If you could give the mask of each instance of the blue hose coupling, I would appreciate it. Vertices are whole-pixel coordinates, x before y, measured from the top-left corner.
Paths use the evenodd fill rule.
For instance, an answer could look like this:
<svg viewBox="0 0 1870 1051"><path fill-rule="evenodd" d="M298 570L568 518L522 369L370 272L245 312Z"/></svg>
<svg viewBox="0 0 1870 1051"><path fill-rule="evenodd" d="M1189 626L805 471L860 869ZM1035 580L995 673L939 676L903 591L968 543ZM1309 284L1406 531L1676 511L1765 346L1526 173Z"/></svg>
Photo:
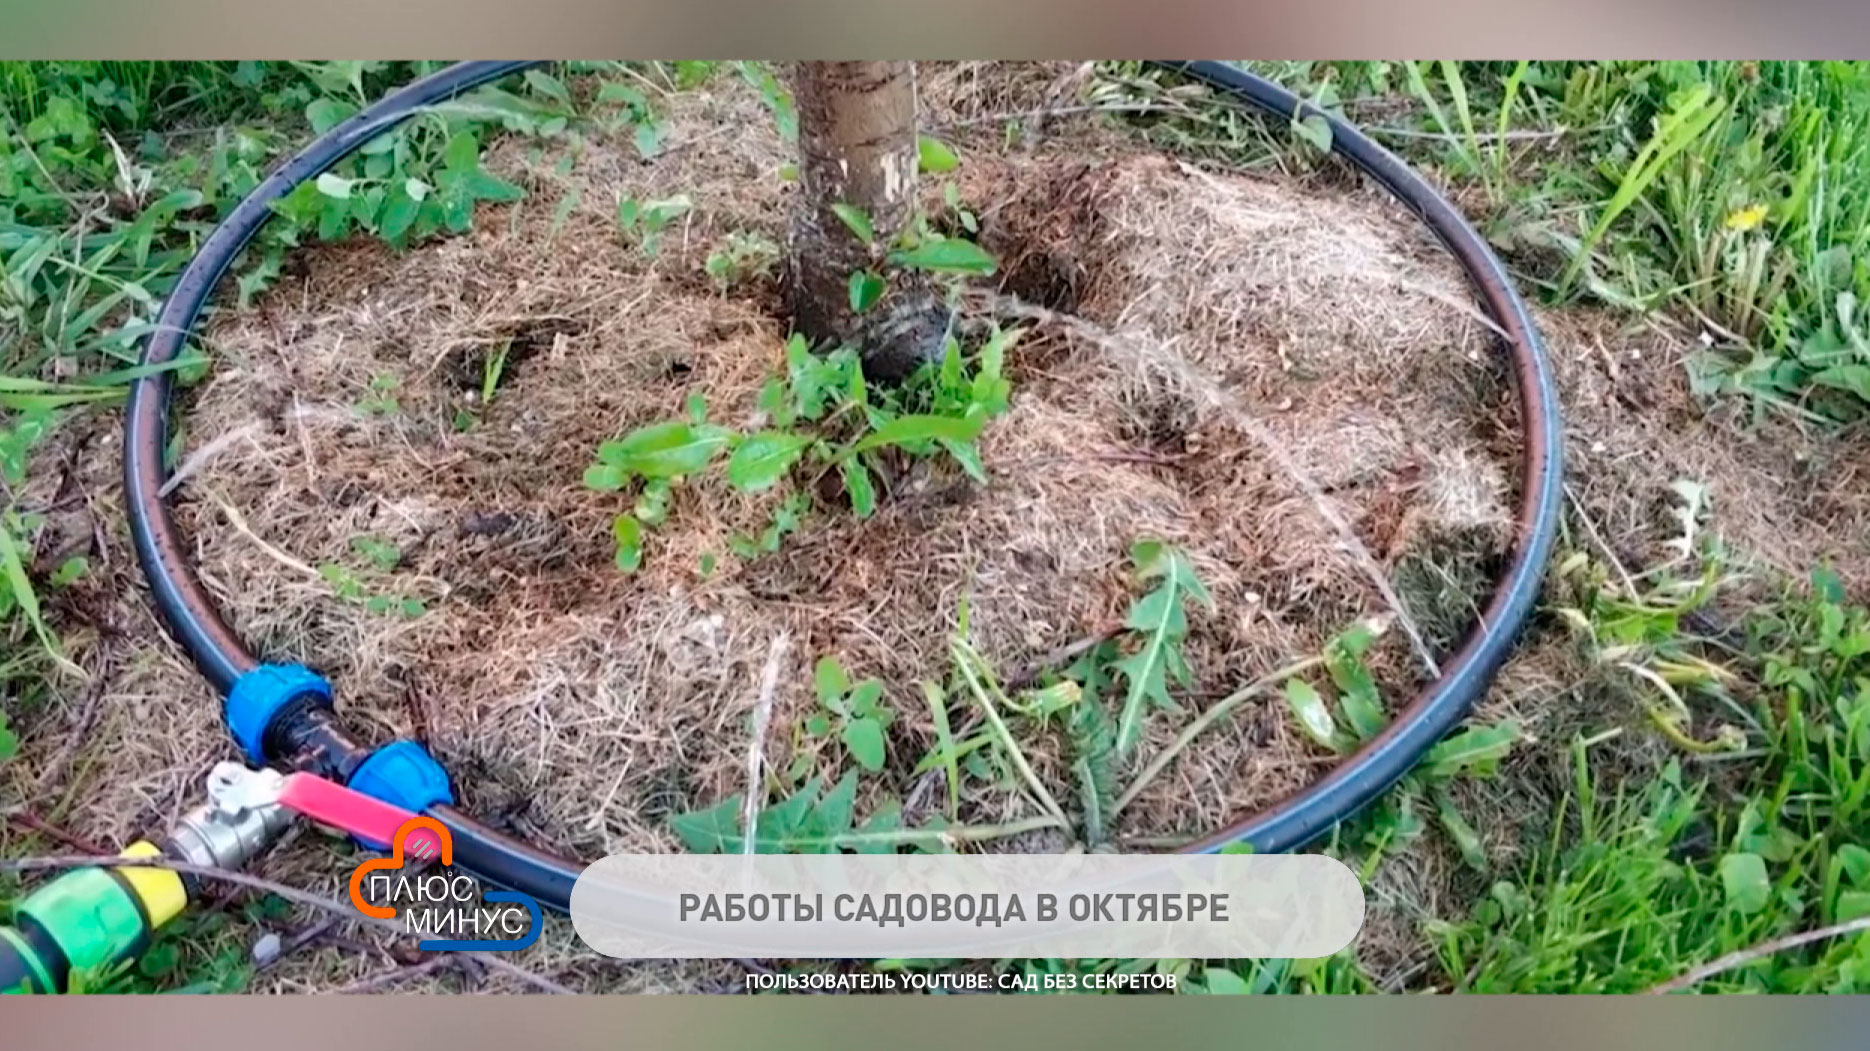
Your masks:
<svg viewBox="0 0 1870 1051"><path fill-rule="evenodd" d="M376 749L351 774L347 785L354 790L418 814L437 804L453 804L455 800L446 771L419 742L401 738ZM383 849L387 844L369 842L360 837L358 841L377 849Z"/></svg>
<svg viewBox="0 0 1870 1051"><path fill-rule="evenodd" d="M296 701L306 700L321 707L331 708L333 704L331 684L320 675L301 665L268 665L256 667L240 676L228 693L224 708L224 716L234 738L249 761L255 765L266 765L264 746L266 732L280 712Z"/></svg>

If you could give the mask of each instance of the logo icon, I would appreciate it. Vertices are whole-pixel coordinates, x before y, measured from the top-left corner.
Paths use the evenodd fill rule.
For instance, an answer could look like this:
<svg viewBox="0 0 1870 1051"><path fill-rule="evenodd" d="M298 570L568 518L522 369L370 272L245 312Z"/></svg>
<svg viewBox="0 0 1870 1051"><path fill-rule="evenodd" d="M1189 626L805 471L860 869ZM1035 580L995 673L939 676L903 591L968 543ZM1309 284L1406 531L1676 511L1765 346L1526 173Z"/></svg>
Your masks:
<svg viewBox="0 0 1870 1051"><path fill-rule="evenodd" d="M373 903L364 893L366 878L400 906L405 927L413 933L502 933L508 937L482 938L425 938L417 944L424 951L518 951L535 943L543 930L543 912L537 901L524 893L500 890L477 895L478 886L470 876L433 873L412 876L401 871L412 860L419 864L438 859L444 867L452 866L454 854L451 834L438 820L418 815L397 828L390 857L369 859L354 869L348 885L352 903L362 914L379 919L396 919L398 907ZM521 924L519 914L522 910L530 919Z"/></svg>

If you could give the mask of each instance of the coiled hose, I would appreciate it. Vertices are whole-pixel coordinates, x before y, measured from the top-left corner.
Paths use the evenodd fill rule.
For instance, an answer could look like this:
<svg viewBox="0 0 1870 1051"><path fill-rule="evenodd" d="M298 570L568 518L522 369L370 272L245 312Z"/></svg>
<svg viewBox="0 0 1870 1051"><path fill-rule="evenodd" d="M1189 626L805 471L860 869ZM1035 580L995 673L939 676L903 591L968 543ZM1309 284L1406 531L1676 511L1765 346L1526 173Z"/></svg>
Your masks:
<svg viewBox="0 0 1870 1051"><path fill-rule="evenodd" d="M1331 148L1415 211L1446 245L1473 282L1482 304L1504 334L1513 368L1524 435L1520 506L1512 557L1479 619L1441 674L1396 715L1386 730L1316 783L1266 810L1243 817L1183 850L1201 854L1242 842L1263 853L1287 852L1311 843L1394 785L1430 747L1458 725L1488 686L1532 612L1556 534L1561 506L1562 428L1553 377L1537 330L1498 258L1457 210L1403 162L1351 126L1259 76L1216 62L1156 63L1282 120L1320 116L1331 126ZM424 108L540 63L467 61L417 80L326 132L262 181L207 238L165 302L140 358L145 371L131 388L125 426L125 493L136 552L162 619L208 680L223 694L259 662L226 624L198 580L161 493L168 474L163 463L172 380L164 366L179 356L204 304L239 253L272 214L270 205L366 143ZM549 908L565 912L581 863L534 848L481 823L450 805L429 809L453 834L457 863L487 881L528 894ZM329 716L301 722L296 735L267 752L282 756L316 755L329 768L347 772L370 753Z"/></svg>

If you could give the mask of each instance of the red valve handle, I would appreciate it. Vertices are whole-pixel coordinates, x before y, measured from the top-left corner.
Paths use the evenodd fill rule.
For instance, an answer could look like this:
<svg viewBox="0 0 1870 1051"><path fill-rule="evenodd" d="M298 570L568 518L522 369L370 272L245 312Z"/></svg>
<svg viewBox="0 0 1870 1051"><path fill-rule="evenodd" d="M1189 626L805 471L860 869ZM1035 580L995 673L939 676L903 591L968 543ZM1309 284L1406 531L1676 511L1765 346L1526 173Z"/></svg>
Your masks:
<svg viewBox="0 0 1870 1051"><path fill-rule="evenodd" d="M369 843L395 844L398 831L409 821L420 815L307 772L296 772L284 777L279 801L282 805L318 823L334 827ZM421 860L437 857L441 852L440 840L431 829L419 828L412 831L395 854Z"/></svg>

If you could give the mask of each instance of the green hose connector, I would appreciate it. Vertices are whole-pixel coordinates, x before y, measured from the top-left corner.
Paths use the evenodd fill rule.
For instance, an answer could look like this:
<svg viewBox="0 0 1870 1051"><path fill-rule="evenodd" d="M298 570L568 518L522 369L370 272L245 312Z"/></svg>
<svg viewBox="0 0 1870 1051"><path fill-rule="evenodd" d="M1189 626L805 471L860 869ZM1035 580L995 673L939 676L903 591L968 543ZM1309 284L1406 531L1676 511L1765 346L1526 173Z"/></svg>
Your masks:
<svg viewBox="0 0 1870 1051"><path fill-rule="evenodd" d="M177 870L158 864L123 865L100 859L100 865L69 871L27 897L15 910L15 927L0 926L0 994L65 993L73 973L91 973L136 957L146 949L154 932L186 910L193 881L185 882ZM269 846L292 821L292 813L279 804L281 774L270 770L251 770L238 763L220 763L211 771L206 785L209 802L182 816L165 837L166 850L147 840L134 843L120 854L121 859L169 859L198 868L235 870Z"/></svg>
<svg viewBox="0 0 1870 1051"><path fill-rule="evenodd" d="M15 927L0 927L0 993L63 993L72 973L104 969L139 955L148 945L154 929L180 913L186 902L186 890L176 873L156 868L110 869L99 867L70 871L29 896L16 908ZM153 844L137 843L125 855L150 856L157 852Z"/></svg>
<svg viewBox="0 0 1870 1051"><path fill-rule="evenodd" d="M55 991L61 988L68 973L68 966L57 946L39 927L29 926L24 928L0 927L0 994L28 994Z"/></svg>

